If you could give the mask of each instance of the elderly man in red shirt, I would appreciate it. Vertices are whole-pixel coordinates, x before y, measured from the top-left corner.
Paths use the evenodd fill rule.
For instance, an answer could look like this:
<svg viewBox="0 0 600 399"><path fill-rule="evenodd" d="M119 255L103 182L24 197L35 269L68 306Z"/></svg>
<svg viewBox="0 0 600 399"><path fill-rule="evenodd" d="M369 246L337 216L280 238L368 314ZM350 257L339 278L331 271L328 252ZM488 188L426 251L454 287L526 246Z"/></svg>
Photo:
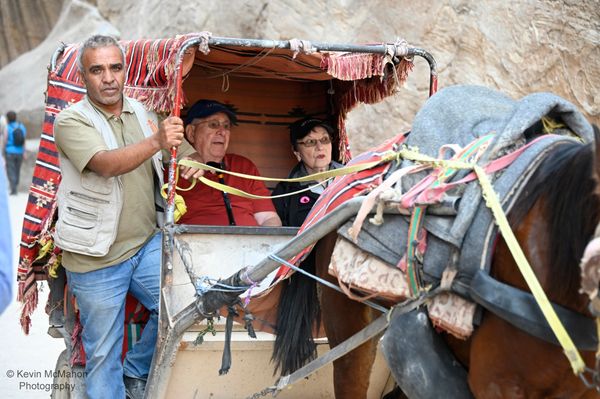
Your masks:
<svg viewBox="0 0 600 399"><path fill-rule="evenodd" d="M185 137L197 152L191 155L190 159L226 170L251 175L260 175L257 167L248 159L240 155L227 153L232 127L237 121L237 114L227 105L211 100L199 100L190 109L185 120ZM180 218L179 223L205 225L276 226L281 226L281 222L270 199L251 199L235 195L230 195L200 183L189 191L181 191L187 207L187 212ZM203 177L256 195L269 196L270 192L261 181L246 179L226 174L217 174L208 171ZM184 168L181 175L186 180L193 175L198 176L196 169ZM185 189L191 184L181 180L178 184L180 188Z"/></svg>

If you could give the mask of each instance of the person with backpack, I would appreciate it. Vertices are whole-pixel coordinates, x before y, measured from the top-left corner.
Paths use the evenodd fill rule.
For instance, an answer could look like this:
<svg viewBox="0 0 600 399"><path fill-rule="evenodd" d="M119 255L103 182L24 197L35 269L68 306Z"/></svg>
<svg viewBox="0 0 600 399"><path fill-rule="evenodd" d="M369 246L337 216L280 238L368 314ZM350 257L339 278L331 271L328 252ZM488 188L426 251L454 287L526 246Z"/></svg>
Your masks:
<svg viewBox="0 0 600 399"><path fill-rule="evenodd" d="M20 171L24 155L24 149L26 133L26 128L21 122L17 121L17 115L13 110L6 113L7 121L7 133L4 151L6 159L6 167L10 188L10 195L16 195L19 182Z"/></svg>

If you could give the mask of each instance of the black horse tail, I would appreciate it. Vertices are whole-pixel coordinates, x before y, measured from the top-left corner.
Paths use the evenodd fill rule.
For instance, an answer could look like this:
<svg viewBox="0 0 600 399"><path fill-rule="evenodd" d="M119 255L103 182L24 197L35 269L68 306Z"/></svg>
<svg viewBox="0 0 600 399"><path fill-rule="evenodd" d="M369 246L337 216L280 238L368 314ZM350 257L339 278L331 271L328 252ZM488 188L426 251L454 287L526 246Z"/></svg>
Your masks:
<svg viewBox="0 0 600 399"><path fill-rule="evenodd" d="M308 362L316 357L316 345L313 339L313 331L319 331L321 314L317 293L316 280L296 271L287 281L282 282L283 286L277 311L276 339L275 340L273 354L271 359L275 365L274 373L280 370L282 375L287 375L298 369ZM314 275L315 271L315 253L314 249L301 264L301 268Z"/></svg>

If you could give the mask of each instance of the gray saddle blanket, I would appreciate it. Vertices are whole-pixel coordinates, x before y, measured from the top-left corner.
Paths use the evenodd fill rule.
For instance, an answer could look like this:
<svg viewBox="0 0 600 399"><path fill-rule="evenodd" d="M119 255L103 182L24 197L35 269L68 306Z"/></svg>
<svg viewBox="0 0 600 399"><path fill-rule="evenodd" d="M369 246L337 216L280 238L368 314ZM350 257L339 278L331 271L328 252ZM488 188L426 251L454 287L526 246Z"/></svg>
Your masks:
<svg viewBox="0 0 600 399"><path fill-rule="evenodd" d="M509 167L490 176L505 213L508 214L539 164L556 149L566 143L593 141L593 128L573 105L560 97L549 93L536 93L515 101L496 91L477 86L453 86L439 92L430 98L416 116L406 144L429 156L437 157L439 149L443 144L458 144L462 148L477 138L494 133L492 141L477 163L483 165L524 145L537 137L542 137L527 148ZM449 191L448 196L461 198L455 215L445 216L427 214L424 219L424 227L428 231L427 250L420 264L422 276L425 284L439 282L445 268L450 265L458 268L458 274L452 288L459 293L466 294L472 276L479 270L489 271L497 229L491 212L482 199L480 185L476 180ZM409 218L401 215L386 214L384 223L378 226L365 222L358 238L357 246L395 267L406 251ZM548 117L564 126L548 135L541 135L541 121L542 117ZM403 193L426 176L427 171L402 179ZM353 221L349 221L337 230L340 235L350 239L348 231ZM391 171L411 165L411 161L403 160L398 164L392 166ZM463 171L453 177L452 181L459 180L469 172Z"/></svg>

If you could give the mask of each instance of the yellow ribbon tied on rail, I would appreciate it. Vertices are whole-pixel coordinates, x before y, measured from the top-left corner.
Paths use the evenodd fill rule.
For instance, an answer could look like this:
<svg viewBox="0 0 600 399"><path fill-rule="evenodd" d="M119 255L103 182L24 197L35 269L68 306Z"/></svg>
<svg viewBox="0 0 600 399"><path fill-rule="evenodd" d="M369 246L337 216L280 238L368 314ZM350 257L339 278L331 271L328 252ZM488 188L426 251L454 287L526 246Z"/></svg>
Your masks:
<svg viewBox="0 0 600 399"><path fill-rule="evenodd" d="M185 201L181 195L175 193L174 202L174 222L178 222L183 215L187 212L187 207ZM166 189L168 186L168 184L164 184L161 190L162 197L166 200L167 198Z"/></svg>
<svg viewBox="0 0 600 399"><path fill-rule="evenodd" d="M180 194L175 193L174 200L174 222L178 222L183 215L187 212L187 207L184 199ZM165 183L161 189L161 195L166 201L167 195L166 190L169 185Z"/></svg>

